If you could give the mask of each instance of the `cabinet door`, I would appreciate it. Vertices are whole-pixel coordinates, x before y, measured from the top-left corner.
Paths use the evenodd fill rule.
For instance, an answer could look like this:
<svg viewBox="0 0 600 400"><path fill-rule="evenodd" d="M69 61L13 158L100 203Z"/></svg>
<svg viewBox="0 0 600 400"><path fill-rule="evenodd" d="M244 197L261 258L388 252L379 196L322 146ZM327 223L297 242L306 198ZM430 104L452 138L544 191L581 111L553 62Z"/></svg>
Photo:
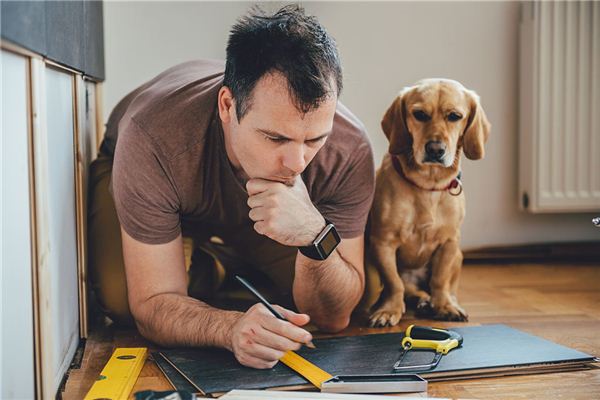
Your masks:
<svg viewBox="0 0 600 400"><path fill-rule="evenodd" d="M40 120L36 122L39 129L36 133L35 152L37 221L38 233L38 274L40 305L40 320L43 396L49 398L54 397L69 366L79 341L79 320L77 266L77 242L76 227L77 215L75 189L75 167L74 136L75 128L74 107L74 75L40 64L37 67L35 76L39 78L34 83L37 115Z"/></svg>
<svg viewBox="0 0 600 400"><path fill-rule="evenodd" d="M2 183L2 228L1 233L2 253L0 295L1 318L0 375L0 399L26 398L31 399L35 397L34 368L34 345L32 277L32 245L30 187L30 147L28 81L28 59L3 50L1 55L2 59L1 77L2 97L1 109L2 143L1 147Z"/></svg>

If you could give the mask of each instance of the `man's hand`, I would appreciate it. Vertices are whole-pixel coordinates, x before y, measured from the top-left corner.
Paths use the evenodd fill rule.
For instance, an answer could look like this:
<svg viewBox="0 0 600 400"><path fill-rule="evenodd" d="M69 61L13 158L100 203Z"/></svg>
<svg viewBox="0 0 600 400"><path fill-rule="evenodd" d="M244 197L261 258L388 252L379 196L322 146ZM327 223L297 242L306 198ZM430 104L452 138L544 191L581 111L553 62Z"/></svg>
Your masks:
<svg viewBox="0 0 600 400"><path fill-rule="evenodd" d="M250 208L249 217L255 222L254 228L258 233L266 236L286 246L305 246L310 244L326 225L323 217L312 203L302 178L298 175L295 180L289 185L279 182L260 179L251 179L247 182L246 187L249 195L248 204Z"/></svg>
<svg viewBox="0 0 600 400"><path fill-rule="evenodd" d="M262 369L272 368L286 351L299 349L302 343L306 343L312 340L312 335L307 331L299 327L307 324L310 318L305 314L299 314L278 306L274 306L289 322L278 319L262 304L258 303L253 306L233 325L230 349L241 364L250 367Z"/></svg>

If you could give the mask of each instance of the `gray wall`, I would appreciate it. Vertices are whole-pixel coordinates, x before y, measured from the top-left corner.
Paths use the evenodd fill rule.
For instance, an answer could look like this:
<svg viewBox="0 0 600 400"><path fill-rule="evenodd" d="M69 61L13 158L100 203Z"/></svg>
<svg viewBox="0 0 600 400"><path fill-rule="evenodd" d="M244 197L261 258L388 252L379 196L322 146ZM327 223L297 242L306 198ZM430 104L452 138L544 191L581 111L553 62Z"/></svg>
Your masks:
<svg viewBox="0 0 600 400"><path fill-rule="evenodd" d="M600 238L599 232L591 223L592 214L561 214L532 215L518 211L517 181L518 175L517 155L518 77L518 38L520 2L379 2L310 2L304 4L309 12L317 16L338 42L345 73L345 87L342 99L364 122L369 132L378 165L387 148L387 142L379 127L381 116L401 88L425 77L446 77L461 81L465 86L478 92L493 127L486 158L476 162L464 160L463 177L467 199L467 215L463 228L463 248L563 241L596 240ZM135 87L175 63L195 58L223 58L229 26L253 3L161 2L106 2L105 10L106 81L104 87L104 120L122 96ZM266 4L272 10L277 4Z"/></svg>
<svg viewBox="0 0 600 400"><path fill-rule="evenodd" d="M1 1L0 6L0 33L2 38L44 56L49 59L82 72L88 76L100 80L104 79L103 18L103 2L96 0L72 0L68 1Z"/></svg>

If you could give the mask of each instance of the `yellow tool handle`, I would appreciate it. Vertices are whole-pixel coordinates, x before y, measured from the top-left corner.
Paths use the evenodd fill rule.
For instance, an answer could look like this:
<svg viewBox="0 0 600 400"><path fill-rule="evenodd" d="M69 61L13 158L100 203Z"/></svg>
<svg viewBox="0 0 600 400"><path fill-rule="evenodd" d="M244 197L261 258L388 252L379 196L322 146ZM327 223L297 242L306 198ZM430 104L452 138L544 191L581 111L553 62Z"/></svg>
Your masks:
<svg viewBox="0 0 600 400"><path fill-rule="evenodd" d="M332 378L333 376L292 351L287 351L280 360L283 363L304 377L319 389L321 389L322 383Z"/></svg>
<svg viewBox="0 0 600 400"><path fill-rule="evenodd" d="M402 341L402 346L405 347L407 343L410 343L410 349L430 349L434 350L439 353L446 354L451 350L459 346L458 340L454 339L447 339L443 341L426 340L418 339L413 339L409 337L405 337Z"/></svg>
<svg viewBox="0 0 600 400"><path fill-rule="evenodd" d="M406 349L410 348L425 349L431 349L442 354L446 354L451 350L462 345L463 337L455 331L446 330L438 328L410 325L405 332L405 336L402 341L402 347Z"/></svg>

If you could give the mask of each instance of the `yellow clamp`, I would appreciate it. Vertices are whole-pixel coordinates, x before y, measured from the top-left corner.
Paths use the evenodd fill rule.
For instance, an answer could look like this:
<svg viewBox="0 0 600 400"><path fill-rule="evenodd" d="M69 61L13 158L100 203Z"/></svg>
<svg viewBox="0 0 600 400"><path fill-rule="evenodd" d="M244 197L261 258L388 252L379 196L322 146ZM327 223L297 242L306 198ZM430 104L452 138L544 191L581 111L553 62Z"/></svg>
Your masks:
<svg viewBox="0 0 600 400"><path fill-rule="evenodd" d="M431 349L436 351L437 353L446 354L451 350L459 346L460 344L458 340L453 338L449 338L444 340L438 341L434 340L414 339L410 336L411 330L414 325L412 325L407 329L406 334L401 343L402 347L406 349L408 348L415 349ZM443 333L447 333L447 331L441 329L433 328L429 328Z"/></svg>

